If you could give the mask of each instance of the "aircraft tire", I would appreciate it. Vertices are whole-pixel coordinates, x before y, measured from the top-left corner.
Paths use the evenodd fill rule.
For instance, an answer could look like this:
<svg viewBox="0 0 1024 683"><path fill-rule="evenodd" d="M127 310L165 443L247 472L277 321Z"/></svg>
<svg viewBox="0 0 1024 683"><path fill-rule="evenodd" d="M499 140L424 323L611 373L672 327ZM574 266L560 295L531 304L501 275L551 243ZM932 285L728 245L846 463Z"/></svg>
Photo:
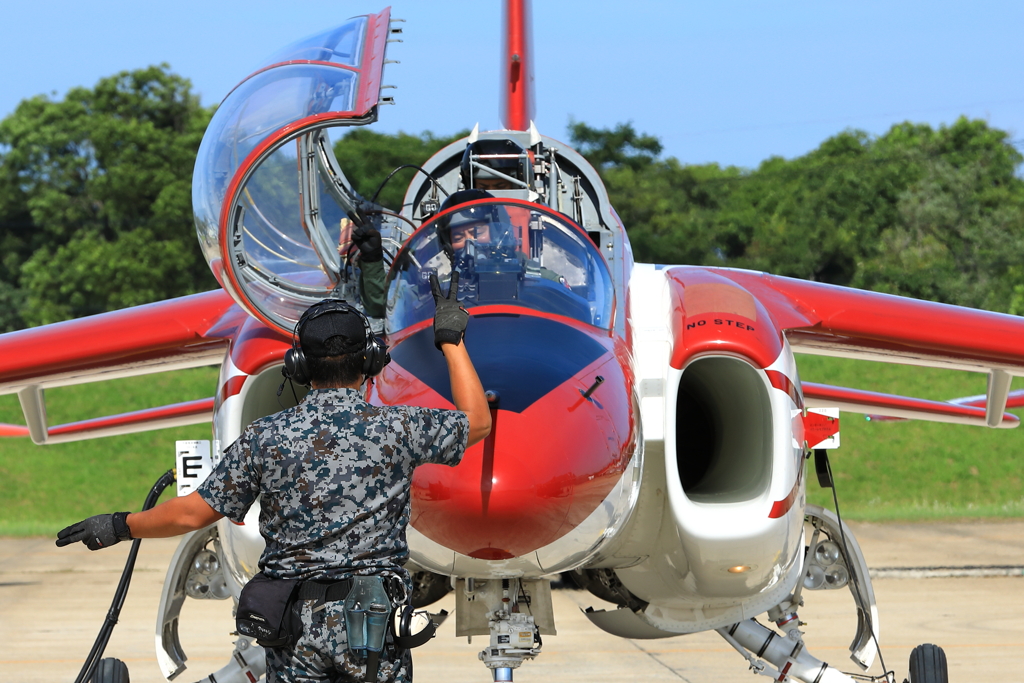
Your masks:
<svg viewBox="0 0 1024 683"><path fill-rule="evenodd" d="M116 658L103 658L98 663L91 679L89 683L131 683L127 666L123 661Z"/></svg>
<svg viewBox="0 0 1024 683"><path fill-rule="evenodd" d="M942 648L932 644L922 644L912 650L909 661L910 683L948 683L947 659Z"/></svg>

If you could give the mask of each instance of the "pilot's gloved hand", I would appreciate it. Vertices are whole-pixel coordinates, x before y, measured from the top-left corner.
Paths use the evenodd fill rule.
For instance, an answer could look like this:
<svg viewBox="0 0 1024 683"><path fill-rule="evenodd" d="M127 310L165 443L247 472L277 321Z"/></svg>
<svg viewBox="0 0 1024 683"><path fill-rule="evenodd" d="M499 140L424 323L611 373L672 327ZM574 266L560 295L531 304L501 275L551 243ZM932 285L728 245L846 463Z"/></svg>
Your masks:
<svg viewBox="0 0 1024 683"><path fill-rule="evenodd" d="M126 520L129 512L119 512L111 514L104 514L91 517L70 526L58 532L56 546L62 547L81 541L91 550L96 550L114 545L121 541L131 540L132 536Z"/></svg>
<svg viewBox="0 0 1024 683"><path fill-rule="evenodd" d="M366 263L378 262L383 260L382 238L378 230L369 225L362 225L353 231L351 235L352 242L359 248L361 256L361 260Z"/></svg>
<svg viewBox="0 0 1024 683"><path fill-rule="evenodd" d="M458 271L452 271L449 289L447 295L442 295L438 279L435 272L430 274L430 285L436 307L434 322L435 347L440 350L442 344L449 343L458 345L464 337L469 315L465 308L458 302L457 296L459 277Z"/></svg>

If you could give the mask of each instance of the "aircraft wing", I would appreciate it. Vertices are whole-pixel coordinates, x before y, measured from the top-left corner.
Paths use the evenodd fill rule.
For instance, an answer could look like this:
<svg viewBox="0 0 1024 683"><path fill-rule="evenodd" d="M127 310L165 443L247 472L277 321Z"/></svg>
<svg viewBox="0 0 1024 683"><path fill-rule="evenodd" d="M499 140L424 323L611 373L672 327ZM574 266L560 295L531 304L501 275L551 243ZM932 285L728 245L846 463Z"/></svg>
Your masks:
<svg viewBox="0 0 1024 683"><path fill-rule="evenodd" d="M18 393L27 426L0 424L0 436L31 436L36 444L63 442L210 421L213 410L213 399L209 398L51 427L47 423L43 390L47 388L221 363L232 335L249 316L222 290L208 292L0 335L0 394Z"/></svg>
<svg viewBox="0 0 1024 683"><path fill-rule="evenodd" d="M1012 427L1017 423L1004 417L1011 377L1024 375L1024 318L1008 315L748 271L721 269L710 269L744 287L763 303L795 352L988 373L988 390L983 403L977 400L972 406L897 397L833 387L827 392L824 385L805 384L805 393L816 405L844 403L847 410L885 415ZM983 412L984 422L976 421Z"/></svg>

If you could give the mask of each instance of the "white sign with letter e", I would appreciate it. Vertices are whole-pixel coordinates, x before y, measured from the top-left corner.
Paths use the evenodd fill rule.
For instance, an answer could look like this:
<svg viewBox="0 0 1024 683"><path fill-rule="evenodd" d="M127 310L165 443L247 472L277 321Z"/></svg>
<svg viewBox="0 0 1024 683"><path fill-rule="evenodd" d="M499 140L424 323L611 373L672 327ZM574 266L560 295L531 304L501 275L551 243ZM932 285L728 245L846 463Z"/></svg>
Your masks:
<svg viewBox="0 0 1024 683"><path fill-rule="evenodd" d="M176 441L177 496L185 496L192 492L203 482L213 469L211 457L210 441L205 440L197 441Z"/></svg>

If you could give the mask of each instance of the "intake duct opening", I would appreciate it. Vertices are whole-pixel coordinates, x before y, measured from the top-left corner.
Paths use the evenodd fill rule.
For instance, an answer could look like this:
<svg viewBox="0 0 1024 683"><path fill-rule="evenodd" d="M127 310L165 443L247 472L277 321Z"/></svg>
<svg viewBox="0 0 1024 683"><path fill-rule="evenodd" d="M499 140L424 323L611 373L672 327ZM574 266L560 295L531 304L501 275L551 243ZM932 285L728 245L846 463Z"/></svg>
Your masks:
<svg viewBox="0 0 1024 683"><path fill-rule="evenodd" d="M735 503L752 499L766 492L772 472L772 424L769 394L759 371L745 361L729 357L711 357L695 360L684 369L678 390L676 416L676 461L684 494L695 503Z"/></svg>

